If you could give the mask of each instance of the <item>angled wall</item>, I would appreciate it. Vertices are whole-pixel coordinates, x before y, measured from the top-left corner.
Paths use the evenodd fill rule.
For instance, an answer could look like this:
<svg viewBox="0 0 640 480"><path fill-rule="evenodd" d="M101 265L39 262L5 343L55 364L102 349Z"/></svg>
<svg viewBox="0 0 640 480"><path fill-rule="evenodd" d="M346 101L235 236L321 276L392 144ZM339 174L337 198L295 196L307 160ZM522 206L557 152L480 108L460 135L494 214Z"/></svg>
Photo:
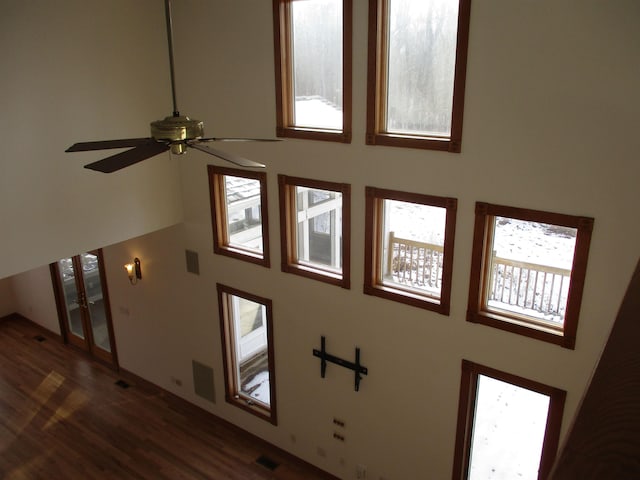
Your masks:
<svg viewBox="0 0 640 480"><path fill-rule="evenodd" d="M0 278L34 268L66 256L146 233L182 221L177 164L166 154L122 172L106 175L84 169L82 165L101 158L104 152L67 154L63 151L75 142L119 138L144 137L149 136L149 122L170 114L171 106L163 6L160 0L125 1L71 0L63 2L11 0L3 3L3 12L0 18L0 40L4 46L0 54L3 72L0 78L0 138L2 145L0 160Z"/></svg>

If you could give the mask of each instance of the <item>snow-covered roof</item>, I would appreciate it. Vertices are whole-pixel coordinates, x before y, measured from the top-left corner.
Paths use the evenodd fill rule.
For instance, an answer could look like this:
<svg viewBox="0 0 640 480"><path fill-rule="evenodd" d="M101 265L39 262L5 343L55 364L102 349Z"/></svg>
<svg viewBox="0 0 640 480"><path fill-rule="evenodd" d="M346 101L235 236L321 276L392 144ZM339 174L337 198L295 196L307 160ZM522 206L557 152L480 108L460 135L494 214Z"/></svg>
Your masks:
<svg viewBox="0 0 640 480"><path fill-rule="evenodd" d="M258 197L260 194L260 182L254 179L226 175L226 190L227 200L230 204L254 197Z"/></svg>

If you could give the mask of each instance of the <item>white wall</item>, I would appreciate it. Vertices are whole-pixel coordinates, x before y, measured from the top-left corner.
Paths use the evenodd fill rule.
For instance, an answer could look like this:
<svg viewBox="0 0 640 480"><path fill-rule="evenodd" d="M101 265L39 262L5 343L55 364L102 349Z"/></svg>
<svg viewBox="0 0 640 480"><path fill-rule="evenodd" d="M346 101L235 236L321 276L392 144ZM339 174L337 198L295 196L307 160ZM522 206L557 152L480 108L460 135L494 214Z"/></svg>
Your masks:
<svg viewBox="0 0 640 480"><path fill-rule="evenodd" d="M367 465L369 479L451 478L461 362L463 358L567 390L562 435L566 433L607 336L640 253L640 225L637 221L639 128L640 35L636 27L640 6L635 0L604 2L598 0L515 2L511 0L473 1L462 154L364 146L367 1L354 1L354 139L351 145L289 140L270 145L230 145L227 149L267 163L272 265L270 269L213 254L206 165L221 162L194 151L180 162L185 223L104 248L120 365L342 478L355 478L355 464ZM476 200L596 218L576 346L574 351L465 321L475 204ZM262 0L179 1L174 7L181 110L206 122L207 136L272 136L275 130L275 112L271 4ZM445 316L363 294L364 187L368 185L458 198L451 315ZM277 184L278 173L352 184L352 288L347 290L280 272ZM273 300L279 423L275 427L225 403L219 325L215 287L217 281ZM325 334L329 352L350 359L358 345L369 374L354 393L352 372L329 364L326 379L320 379L319 360L311 355ZM217 403L210 404L194 395L190 364L193 358L214 368ZM131 287L121 266L136 255L143 261L143 281ZM201 276L185 273L184 248L198 251ZM333 440L333 415L346 421L344 444ZM172 376L184 382L181 388L171 381Z"/></svg>
<svg viewBox="0 0 640 480"><path fill-rule="evenodd" d="M15 299L13 288L11 281L7 278L3 279L0 279L0 318L16 312Z"/></svg>
<svg viewBox="0 0 640 480"><path fill-rule="evenodd" d="M165 154L121 172L107 175L83 169L82 165L106 156L106 152L64 153L65 149L75 142L149 136L149 122L171 114L171 106L163 2L159 0L110 0L70 0L52 2L48 0L8 0L3 3L0 18L0 62L3 66L0 82L0 141L2 148L0 161L0 279L65 257L141 234L182 221L182 212L179 197L177 162Z"/></svg>
<svg viewBox="0 0 640 480"><path fill-rule="evenodd" d="M42 326L55 333L60 334L60 327L56 307L50 271L49 267L45 265L11 277L10 278L15 295L15 312Z"/></svg>
<svg viewBox="0 0 640 480"><path fill-rule="evenodd" d="M563 429L564 436L616 314L640 251L640 226L637 221L639 165L637 161L640 100L638 93L640 41L636 23L640 7L635 1L514 2L510 0L474 1L472 13L462 154L365 146L367 1L354 1L354 139L351 145L289 140L273 145L232 145L231 149L267 164L272 265L270 270L211 254L211 239L205 159L182 164L187 246L200 252L202 277L190 280L183 290L189 299L195 344L183 353L214 362L218 393L223 389L216 309L211 299L216 281L273 299L279 424L276 429L219 402L214 411L341 477L354 478L356 463L367 464L370 478L450 478L462 358L568 390ZM572 351L465 321L475 201L482 201L596 218L576 348ZM182 70L193 71L184 102L211 126L211 135L272 135L275 129L273 52L270 2L225 0L205 5L195 0L177 4L176 25L179 52L196 43L206 46L208 62L192 55L178 57ZM364 187L368 185L459 198L451 313L449 317L363 295ZM352 289L348 291L279 272L277 173L350 183L352 187ZM329 365L327 379L319 379L319 361L311 355L325 334L331 353L352 359L356 344L370 373L355 394L351 371ZM331 419L334 415L346 419L345 444L333 441ZM317 455L318 446L327 451L327 457ZM205 102L203 91L212 92Z"/></svg>

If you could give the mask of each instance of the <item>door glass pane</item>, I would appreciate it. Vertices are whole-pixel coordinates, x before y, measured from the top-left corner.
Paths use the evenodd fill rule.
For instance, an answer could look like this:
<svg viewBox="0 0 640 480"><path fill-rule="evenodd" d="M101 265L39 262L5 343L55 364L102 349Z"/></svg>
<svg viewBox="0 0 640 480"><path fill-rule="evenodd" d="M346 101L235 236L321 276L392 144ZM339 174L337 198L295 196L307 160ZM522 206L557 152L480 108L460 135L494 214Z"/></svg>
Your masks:
<svg viewBox="0 0 640 480"><path fill-rule="evenodd" d="M342 58L343 48L342 41L342 0L309 0L291 2L293 40L292 44L294 88L294 126L341 130L343 125Z"/></svg>
<svg viewBox="0 0 640 480"><path fill-rule="evenodd" d="M236 382L239 387L239 393L270 406L269 366L266 318L266 307L262 304L237 296L233 296L234 326L236 349Z"/></svg>
<svg viewBox="0 0 640 480"><path fill-rule="evenodd" d="M63 290L64 300L67 315L68 328L71 333L79 337L84 339L84 335L82 323L81 310L79 302L79 296L76 285L76 275L72 258L65 258L58 261L58 266Z"/></svg>
<svg viewBox="0 0 640 480"><path fill-rule="evenodd" d="M550 398L546 395L483 375L478 375L478 382L475 413L473 426L469 478L471 480L505 479L537 480L547 420Z"/></svg>
<svg viewBox="0 0 640 480"><path fill-rule="evenodd" d="M386 128L388 132L441 136L449 136L451 132L451 120L457 35L458 6L459 0L389 0L387 66L387 93Z"/></svg>
<svg viewBox="0 0 640 480"><path fill-rule="evenodd" d="M80 256L83 272L84 286L92 333L95 345L103 350L110 351L110 345L106 314L101 282L98 260L97 256L89 253L85 253Z"/></svg>

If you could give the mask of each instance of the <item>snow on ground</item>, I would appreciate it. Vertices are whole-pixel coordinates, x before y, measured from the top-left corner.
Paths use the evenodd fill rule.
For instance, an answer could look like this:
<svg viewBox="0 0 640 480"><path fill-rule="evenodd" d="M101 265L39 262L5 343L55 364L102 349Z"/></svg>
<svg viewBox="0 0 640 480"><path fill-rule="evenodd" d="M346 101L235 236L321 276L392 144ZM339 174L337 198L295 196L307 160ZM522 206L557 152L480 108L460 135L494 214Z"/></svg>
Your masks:
<svg viewBox="0 0 640 480"><path fill-rule="evenodd" d="M439 245L444 245L444 238L446 215L446 209L444 208L398 201L392 200L386 200L385 207L388 208L390 213L387 217L389 222L387 230L394 232L395 236L407 239L412 240Z"/></svg>
<svg viewBox="0 0 640 480"><path fill-rule="evenodd" d="M270 405L270 398L269 375L269 371L263 371L255 375L256 376L249 382L243 386L245 392L252 398L268 405Z"/></svg>
<svg viewBox="0 0 640 480"><path fill-rule="evenodd" d="M512 260L523 261L561 268L568 269L572 266L577 230L565 227L561 227L540 223L497 217L494 241L494 248L496 256Z"/></svg>
<svg viewBox="0 0 640 480"><path fill-rule="evenodd" d="M343 112L329 102L322 98L317 96L305 96L295 98L295 125L301 127L320 128L338 130L342 130Z"/></svg>
<svg viewBox="0 0 640 480"><path fill-rule="evenodd" d="M493 247L496 252L496 256L512 260L523 261L561 268L570 269L572 264L575 245L575 238L577 230L534 222L529 222L501 217L497 217L497 224ZM391 211L389 226L389 230L394 231L396 236L413 240L443 245L444 241L444 236L446 212L444 208L426 206L407 202L387 201ZM429 228L429 232L425 232L425 225Z"/></svg>
<svg viewBox="0 0 640 480"><path fill-rule="evenodd" d="M522 388L488 377L480 375L472 444L469 480L537 480L539 463L545 431L549 401L548 396Z"/></svg>

